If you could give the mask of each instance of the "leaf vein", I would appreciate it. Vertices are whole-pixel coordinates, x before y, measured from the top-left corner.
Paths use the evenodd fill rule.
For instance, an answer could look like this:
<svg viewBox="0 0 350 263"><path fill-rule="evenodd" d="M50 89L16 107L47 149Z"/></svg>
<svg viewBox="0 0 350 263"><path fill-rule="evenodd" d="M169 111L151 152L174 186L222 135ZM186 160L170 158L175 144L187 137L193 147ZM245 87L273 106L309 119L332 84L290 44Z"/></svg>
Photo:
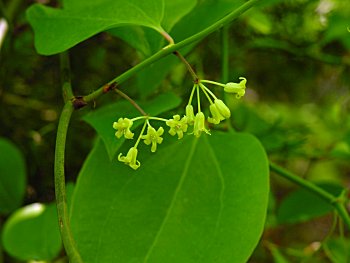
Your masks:
<svg viewBox="0 0 350 263"><path fill-rule="evenodd" d="M191 161L194 155L198 141L198 139L195 139L191 147L188 158L187 159L182 173L177 186L175 190L168 209L162 222L160 225L159 229L156 234L154 239L145 257L144 262L147 262L156 245L161 234L170 215L170 214L174 207L178 194L181 189L186 177L187 176L189 167L190 167Z"/></svg>

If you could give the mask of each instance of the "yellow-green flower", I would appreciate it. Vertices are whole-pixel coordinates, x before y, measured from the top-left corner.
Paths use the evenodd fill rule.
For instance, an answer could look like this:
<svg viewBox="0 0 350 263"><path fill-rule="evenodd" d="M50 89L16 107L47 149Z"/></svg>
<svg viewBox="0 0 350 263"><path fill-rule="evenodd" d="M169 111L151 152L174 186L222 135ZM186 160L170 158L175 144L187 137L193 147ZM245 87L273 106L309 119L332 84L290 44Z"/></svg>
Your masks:
<svg viewBox="0 0 350 263"><path fill-rule="evenodd" d="M194 129L193 133L196 137L200 137L200 136L203 131L208 134L210 134L210 133L205 127L205 117L203 113L204 112L198 112L195 117L194 124Z"/></svg>
<svg viewBox="0 0 350 263"><path fill-rule="evenodd" d="M241 80L239 83L235 83L231 82L227 83L224 87L224 91L230 93L234 93L236 94L236 98L240 98L240 97L244 96L246 87L246 82L247 82L246 78L242 77L238 78Z"/></svg>
<svg viewBox="0 0 350 263"><path fill-rule="evenodd" d="M170 127L169 134L173 136L177 134L179 139L183 138L183 133L187 131L188 126L187 122L187 118L185 115L182 119L180 116L181 115L174 115L172 119L166 121L166 125Z"/></svg>
<svg viewBox="0 0 350 263"><path fill-rule="evenodd" d="M152 152L155 152L157 148L157 144L161 144L163 140L164 139L160 136L164 133L164 131L163 127L161 127L156 131L153 127L149 126L148 125L147 134L142 136L141 139L143 139L145 144L148 145L152 144L151 149Z"/></svg>
<svg viewBox="0 0 350 263"><path fill-rule="evenodd" d="M212 119L211 117L208 117L208 122L215 124L219 124L220 122L221 121L225 119L221 114L218 109L216 105L217 104L211 104L209 107L210 111L212 115Z"/></svg>
<svg viewBox="0 0 350 263"><path fill-rule="evenodd" d="M127 165L128 165L133 169L135 170L139 168L140 166L140 162L136 159L137 157L138 151L136 147L131 147L133 148L130 148L126 156L122 156L122 153L119 154L118 159L119 161L123 162Z"/></svg>
<svg viewBox="0 0 350 263"><path fill-rule="evenodd" d="M119 118L118 121L113 123L113 128L117 130L115 134L115 135L117 138L121 138L123 136L127 139L133 139L134 134L130 131L131 126L132 128L133 122L133 121L127 118Z"/></svg>

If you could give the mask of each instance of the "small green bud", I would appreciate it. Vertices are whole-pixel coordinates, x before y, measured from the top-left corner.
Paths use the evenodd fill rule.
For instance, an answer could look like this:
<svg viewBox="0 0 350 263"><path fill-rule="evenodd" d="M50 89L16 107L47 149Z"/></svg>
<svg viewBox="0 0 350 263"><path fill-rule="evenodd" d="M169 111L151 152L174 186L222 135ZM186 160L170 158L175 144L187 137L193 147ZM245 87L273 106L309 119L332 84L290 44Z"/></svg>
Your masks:
<svg viewBox="0 0 350 263"><path fill-rule="evenodd" d="M216 99L214 101L215 105L219 112L223 117L227 119L228 118L232 115L231 114L230 110L222 100Z"/></svg>
<svg viewBox="0 0 350 263"><path fill-rule="evenodd" d="M140 166L140 162L136 159L137 157L138 151L136 147L131 147L133 148L130 148L126 156L122 156L122 153L119 154L118 159L119 161L123 162L127 165L128 165L133 169L135 170L139 168Z"/></svg>
<svg viewBox="0 0 350 263"><path fill-rule="evenodd" d="M134 122L127 118L119 118L118 121L113 123L113 128L117 130L115 134L116 138L120 138L124 135L125 138L128 139L133 139L134 134L130 131L131 126L132 128L133 123Z"/></svg>
<svg viewBox="0 0 350 263"><path fill-rule="evenodd" d="M186 108L186 113L187 121L188 125L193 125L194 121L194 113L193 106L191 105L187 105Z"/></svg>
<svg viewBox="0 0 350 263"><path fill-rule="evenodd" d="M193 133L197 138L200 137L200 136L203 131L208 134L210 134L210 133L205 127L205 117L203 113L204 112L198 112L195 117L194 124L194 129Z"/></svg>
<svg viewBox="0 0 350 263"><path fill-rule="evenodd" d="M163 140L164 139L160 136L164 133L164 131L163 127L161 127L156 131L153 127L149 126L147 130L147 134L142 136L141 139L144 139L144 143L147 145L148 145L152 144L151 149L152 152L155 152L157 148L157 144L161 144Z"/></svg>
<svg viewBox="0 0 350 263"><path fill-rule="evenodd" d="M216 105L217 104L211 104L209 107L210 111L212 115L212 119L211 117L208 118L208 122L215 124L219 124L220 122L221 121L225 119L220 113Z"/></svg>

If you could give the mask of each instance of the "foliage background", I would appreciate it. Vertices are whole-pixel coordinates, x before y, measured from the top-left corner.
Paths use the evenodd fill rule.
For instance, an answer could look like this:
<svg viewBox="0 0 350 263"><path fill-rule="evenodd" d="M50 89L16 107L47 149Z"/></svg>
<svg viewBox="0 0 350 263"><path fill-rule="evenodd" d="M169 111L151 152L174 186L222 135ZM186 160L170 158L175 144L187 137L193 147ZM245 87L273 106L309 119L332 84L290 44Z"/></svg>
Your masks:
<svg viewBox="0 0 350 263"><path fill-rule="evenodd" d="M230 44L230 67L229 78L234 80L243 75L249 80L247 95L239 102L230 101L233 114L232 123L236 130L252 133L262 142L270 158L305 178L317 182L336 193L340 187L349 188L350 128L349 105L350 34L347 30L350 14L350 5L341 0L292 0L278 1L267 1L246 13L229 28ZM62 104L60 85L59 61L57 56L38 56L33 45L33 34L23 13L32 2L20 1L13 18L13 27L6 39L1 50L0 93L1 106L0 110L1 136L9 139L19 148L25 158L27 183L23 205L39 202L48 203L54 201L53 168L54 144L57 121ZM311 197L286 181L272 174L270 204L264 236L249 262L348 262L348 248L343 247L348 244L338 226L332 233L333 217L330 209L314 200L307 202ZM125 42L107 33L101 33L70 49L73 86L78 94L87 94L122 72L144 59L144 54L137 52ZM80 111L72 121L67 144L67 180L73 183L95 140L95 132L82 119L89 111L104 104L121 100L116 94L102 98ZM186 57L200 75L219 80L221 76L221 35L217 31L199 43ZM158 94L173 90L180 96L188 93L189 78L184 67L176 62L171 72L150 92L140 93L140 82L135 78L122 85L130 96L145 100L153 98ZM17 262L14 258L3 252L3 262ZM47 1L50 6L58 6L56 1ZM8 213L1 216L2 223L7 219ZM3 3L6 8L11 5L12 0Z"/></svg>

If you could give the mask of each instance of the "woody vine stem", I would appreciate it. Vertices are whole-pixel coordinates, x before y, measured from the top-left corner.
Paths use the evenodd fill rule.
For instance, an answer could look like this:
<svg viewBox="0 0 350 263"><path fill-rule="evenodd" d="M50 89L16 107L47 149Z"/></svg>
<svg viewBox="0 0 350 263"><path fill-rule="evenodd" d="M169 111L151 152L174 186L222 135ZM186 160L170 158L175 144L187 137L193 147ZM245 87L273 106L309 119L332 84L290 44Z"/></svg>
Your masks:
<svg viewBox="0 0 350 263"><path fill-rule="evenodd" d="M69 72L69 62L67 53L61 54L61 63L62 87L63 95L65 104L60 116L57 133L55 153L55 167L54 171L56 199L60 232L65 250L71 263L82 263L83 261L76 244L70 227L69 216L66 198L65 179L64 166L65 168L65 150L67 133L73 110L83 107L100 96L111 90L114 90L129 101L144 115L146 114L134 101L115 87L133 76L142 69L148 66L158 60L172 53L178 56L186 65L195 83L198 81L198 77L185 59L178 51L182 48L205 37L236 19L243 13L259 2L261 0L250 0L226 16L210 26L194 35L178 43L172 43L139 64L123 73L95 91L88 95L80 97L76 97L73 92L70 82ZM322 197L333 205L346 224L350 229L350 221L349 216L344 206L344 202L336 202L340 199L335 197L312 184L284 170L279 169L271 165L271 169L288 179Z"/></svg>

